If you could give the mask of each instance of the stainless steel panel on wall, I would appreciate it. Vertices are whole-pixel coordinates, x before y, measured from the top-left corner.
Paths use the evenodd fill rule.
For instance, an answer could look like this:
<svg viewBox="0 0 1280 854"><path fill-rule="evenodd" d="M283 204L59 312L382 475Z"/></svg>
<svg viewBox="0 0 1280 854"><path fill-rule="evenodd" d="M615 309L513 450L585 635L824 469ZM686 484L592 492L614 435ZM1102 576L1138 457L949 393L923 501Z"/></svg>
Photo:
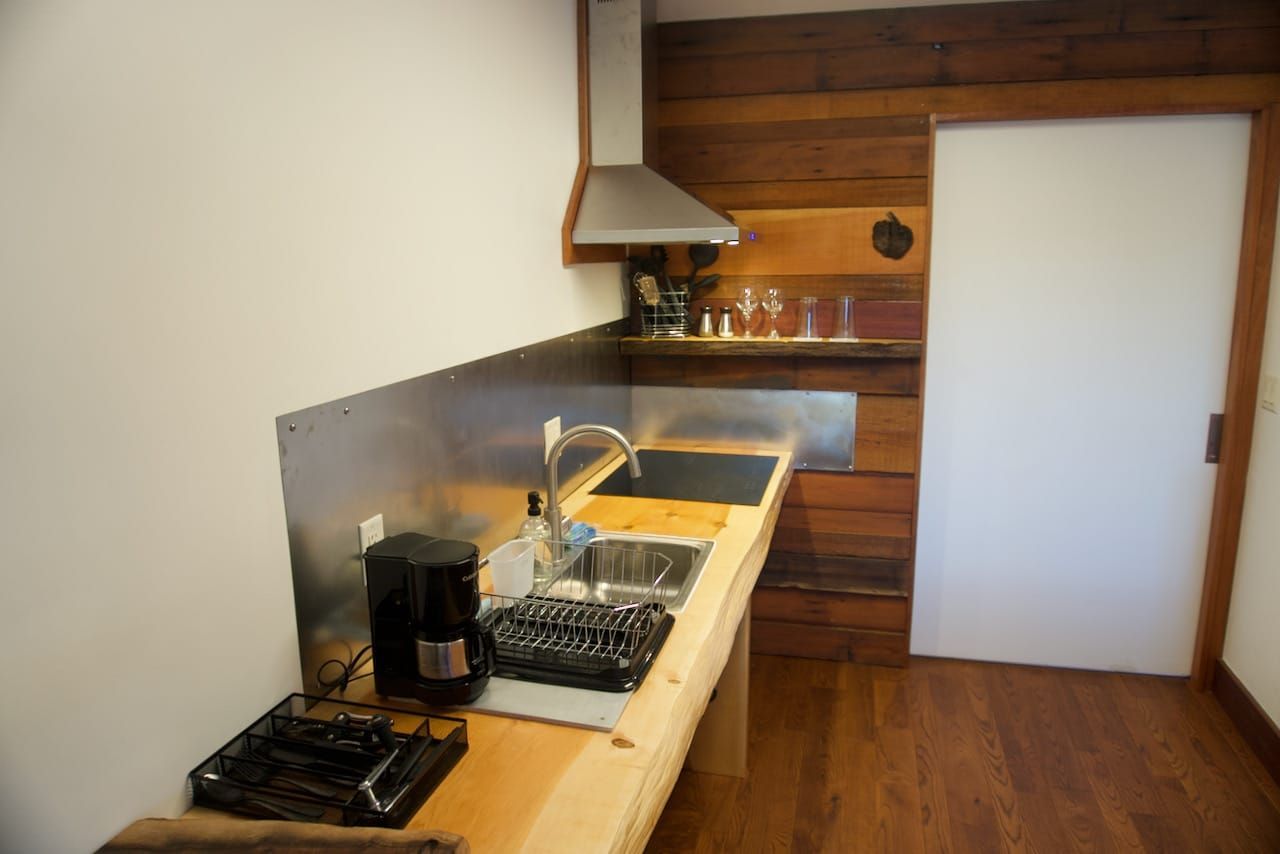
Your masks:
<svg viewBox="0 0 1280 854"><path fill-rule="evenodd" d="M619 355L618 340L626 325L625 319L306 409L276 419L305 689L317 691L317 668L330 657L343 660L369 640L368 617L357 538L357 524L376 514L383 514L386 535L414 531L476 542L483 554L513 536L525 515L525 492L543 490L543 422L559 414L564 428L587 422L610 424L629 434L631 401L626 360ZM616 445L585 441L568 446L561 460L562 494L566 494L618 452Z"/></svg>
<svg viewBox="0 0 1280 854"><path fill-rule="evenodd" d="M795 467L820 470L852 471L857 395L844 392L666 387L639 386L632 388L632 418L634 441L648 443L664 440L687 442L711 442L727 448L786 450L793 452Z"/></svg>

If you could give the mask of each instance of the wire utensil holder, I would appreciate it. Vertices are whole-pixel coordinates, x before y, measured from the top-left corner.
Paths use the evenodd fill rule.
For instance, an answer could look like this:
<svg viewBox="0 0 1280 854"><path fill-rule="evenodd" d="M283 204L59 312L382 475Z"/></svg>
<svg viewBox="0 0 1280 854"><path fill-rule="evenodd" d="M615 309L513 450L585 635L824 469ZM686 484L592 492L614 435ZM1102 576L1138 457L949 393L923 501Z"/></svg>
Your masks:
<svg viewBox="0 0 1280 854"><path fill-rule="evenodd" d="M483 593L492 605L487 618L494 629L500 671L505 664L519 672L522 668L565 674L571 684L586 684L595 678L612 684L591 686L622 691L637 684L673 622L660 598L661 585L673 562L665 555L628 548L576 543L546 541L540 548L539 559L548 562L556 550L564 556L550 567L550 577L524 598Z"/></svg>
<svg viewBox="0 0 1280 854"><path fill-rule="evenodd" d="M651 338L685 337L692 333L694 325L689 309L690 303L690 293L677 291L661 292L659 304L653 305L639 304L642 335Z"/></svg>

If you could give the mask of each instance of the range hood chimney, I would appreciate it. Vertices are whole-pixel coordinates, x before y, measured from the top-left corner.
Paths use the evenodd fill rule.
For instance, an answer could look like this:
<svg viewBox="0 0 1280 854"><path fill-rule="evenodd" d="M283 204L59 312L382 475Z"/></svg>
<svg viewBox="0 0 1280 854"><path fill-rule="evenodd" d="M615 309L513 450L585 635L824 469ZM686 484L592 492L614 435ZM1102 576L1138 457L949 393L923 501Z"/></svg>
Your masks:
<svg viewBox="0 0 1280 854"><path fill-rule="evenodd" d="M656 34L655 0L588 0L590 165L572 232L573 244L637 244L686 243L738 240L737 226L645 165L656 161L656 77L654 61Z"/></svg>

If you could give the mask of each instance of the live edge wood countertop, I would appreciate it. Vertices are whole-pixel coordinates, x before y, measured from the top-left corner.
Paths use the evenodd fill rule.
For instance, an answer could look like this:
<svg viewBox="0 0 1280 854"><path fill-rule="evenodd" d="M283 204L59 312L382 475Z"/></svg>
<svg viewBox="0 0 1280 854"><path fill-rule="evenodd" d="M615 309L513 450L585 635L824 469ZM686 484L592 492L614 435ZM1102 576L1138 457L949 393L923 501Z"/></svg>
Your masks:
<svg viewBox="0 0 1280 854"><path fill-rule="evenodd" d="M614 731L608 733L467 712L469 751L411 821L410 827L444 829L464 836L477 854L518 851L595 852L642 850L676 781L694 733L728 657L739 624L764 560L790 476L791 454L781 453L759 507L694 502L588 495L612 464L561 502L565 512L602 530L630 531L716 539L714 551L685 610L677 615L673 630L641 687L636 691ZM369 687L367 699L348 690L347 698L383 702ZM724 451L710 446L684 445L680 450Z"/></svg>

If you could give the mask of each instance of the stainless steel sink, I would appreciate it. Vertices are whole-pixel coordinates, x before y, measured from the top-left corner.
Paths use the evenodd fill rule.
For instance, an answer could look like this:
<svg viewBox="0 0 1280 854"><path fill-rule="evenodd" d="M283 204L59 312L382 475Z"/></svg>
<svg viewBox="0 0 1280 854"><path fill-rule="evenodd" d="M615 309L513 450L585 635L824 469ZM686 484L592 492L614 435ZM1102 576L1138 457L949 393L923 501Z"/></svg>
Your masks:
<svg viewBox="0 0 1280 854"><path fill-rule="evenodd" d="M658 582L656 599L673 612L683 611L714 548L714 540L616 532L601 532L589 542L589 547L604 549L616 548L669 559L672 564ZM646 592L641 586L651 580L610 571L613 562L606 560L578 561L573 577L554 581L546 593L582 601L613 602L642 598ZM636 590L626 589L634 585Z"/></svg>

